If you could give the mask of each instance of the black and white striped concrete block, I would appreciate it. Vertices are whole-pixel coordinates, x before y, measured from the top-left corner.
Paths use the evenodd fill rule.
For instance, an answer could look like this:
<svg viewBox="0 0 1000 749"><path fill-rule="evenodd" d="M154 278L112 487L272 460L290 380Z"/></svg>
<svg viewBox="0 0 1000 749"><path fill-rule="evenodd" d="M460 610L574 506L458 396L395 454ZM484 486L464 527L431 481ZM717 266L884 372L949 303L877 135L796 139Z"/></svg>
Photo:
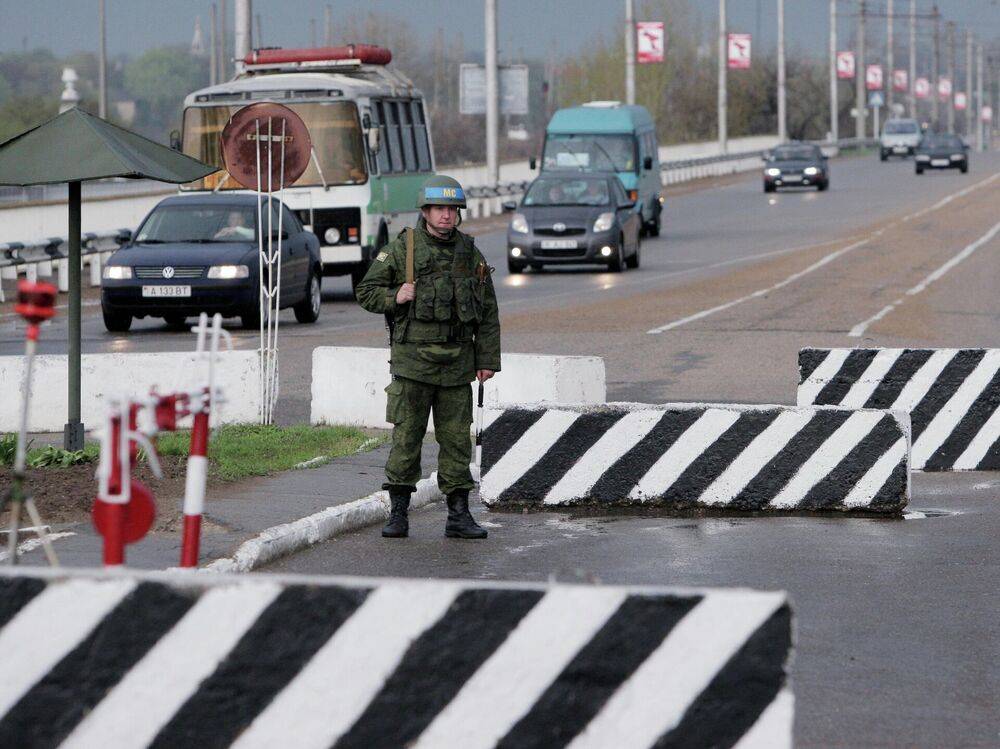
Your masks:
<svg viewBox="0 0 1000 749"><path fill-rule="evenodd" d="M784 594L734 590L698 590L377 579L295 578L170 575L14 574L0 572L0 646L5 658L0 685L0 747L102 747L254 747L419 747L424 748L525 747L792 746L793 699L784 669L791 649L791 613Z"/></svg>
<svg viewBox="0 0 1000 749"><path fill-rule="evenodd" d="M491 414L492 420L483 435L481 497L490 507L625 506L654 506L677 510L700 508L748 511L854 511L896 514L907 505L909 494L908 420L905 414L832 408L690 404L611 404L599 407L518 407Z"/></svg>
<svg viewBox="0 0 1000 749"><path fill-rule="evenodd" d="M806 348L799 352L800 381L797 400L799 405L837 405L853 408L894 409L910 413L912 428L911 466L913 470L934 471L957 470L1000 470L1000 349L822 349Z"/></svg>

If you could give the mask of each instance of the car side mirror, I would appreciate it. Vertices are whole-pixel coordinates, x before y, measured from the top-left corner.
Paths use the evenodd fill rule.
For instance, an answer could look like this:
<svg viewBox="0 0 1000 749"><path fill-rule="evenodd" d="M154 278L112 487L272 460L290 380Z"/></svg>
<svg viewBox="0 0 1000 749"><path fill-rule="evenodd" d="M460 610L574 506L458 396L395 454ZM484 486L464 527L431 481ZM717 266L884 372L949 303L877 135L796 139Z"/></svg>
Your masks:
<svg viewBox="0 0 1000 749"><path fill-rule="evenodd" d="M175 129L169 133L169 146L171 149L179 152L182 151L182 144L180 132L179 130Z"/></svg>
<svg viewBox="0 0 1000 749"><path fill-rule="evenodd" d="M128 244L132 241L133 235L132 230L128 229L120 229L115 236L115 242L120 246L124 246Z"/></svg>
<svg viewBox="0 0 1000 749"><path fill-rule="evenodd" d="M516 210L517 206L516 201L504 201L502 204L503 212L512 212Z"/></svg>
<svg viewBox="0 0 1000 749"><path fill-rule="evenodd" d="M372 128L367 131L367 142L369 150L373 153L378 153L381 147L380 130L377 128Z"/></svg>
<svg viewBox="0 0 1000 749"><path fill-rule="evenodd" d="M648 155L644 157L643 164L643 168L646 170L651 170L653 166L653 162L652 157Z"/></svg>
<svg viewBox="0 0 1000 749"><path fill-rule="evenodd" d="M533 170L537 169L537 159L533 157L529 159L529 167L532 171Z"/></svg>

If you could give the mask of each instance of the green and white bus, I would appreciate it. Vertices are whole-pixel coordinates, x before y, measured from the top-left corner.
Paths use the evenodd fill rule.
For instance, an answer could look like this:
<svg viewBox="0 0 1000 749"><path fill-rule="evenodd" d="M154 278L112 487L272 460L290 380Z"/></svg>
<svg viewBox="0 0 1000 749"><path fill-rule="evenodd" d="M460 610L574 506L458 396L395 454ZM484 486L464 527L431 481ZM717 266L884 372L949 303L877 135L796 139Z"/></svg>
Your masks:
<svg viewBox="0 0 1000 749"><path fill-rule="evenodd" d="M376 253L403 227L416 221L415 201L420 185L434 170L433 143L422 95L407 77L385 65L392 57L387 49L365 45L295 50L271 49L254 51L247 58L246 72L233 80L193 92L185 98L181 142L183 153L223 168L220 133L233 113L245 105L262 101L280 103L294 110L308 127L314 150L313 159L304 174L284 192L284 201L319 238L324 275L351 275L353 285L360 281ZM223 171L184 188L190 190L244 189Z"/></svg>

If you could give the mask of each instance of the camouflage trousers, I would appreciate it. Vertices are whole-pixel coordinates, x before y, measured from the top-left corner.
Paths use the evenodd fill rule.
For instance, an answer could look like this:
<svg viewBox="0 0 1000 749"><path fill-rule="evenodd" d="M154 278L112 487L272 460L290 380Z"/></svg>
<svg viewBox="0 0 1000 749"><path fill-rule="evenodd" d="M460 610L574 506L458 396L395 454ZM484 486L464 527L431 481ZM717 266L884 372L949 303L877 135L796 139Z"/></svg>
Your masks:
<svg viewBox="0 0 1000 749"><path fill-rule="evenodd" d="M385 471L387 477L382 489L412 492L421 476L421 447L427 428L429 415L433 413L435 436L439 446L438 467L438 486L445 495L460 489L472 489L474 484L469 467L472 457L472 442L470 436L470 428L472 421L472 391L470 385L442 386L398 377L385 389L388 397L386 420L394 425L392 435L392 445Z"/></svg>

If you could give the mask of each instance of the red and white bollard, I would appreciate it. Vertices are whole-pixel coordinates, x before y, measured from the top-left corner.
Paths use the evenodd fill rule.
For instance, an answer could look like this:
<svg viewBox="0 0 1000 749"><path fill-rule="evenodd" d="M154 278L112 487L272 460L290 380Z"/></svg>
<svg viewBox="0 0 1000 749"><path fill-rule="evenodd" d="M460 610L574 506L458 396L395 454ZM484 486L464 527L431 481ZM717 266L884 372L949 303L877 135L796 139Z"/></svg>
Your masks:
<svg viewBox="0 0 1000 749"><path fill-rule="evenodd" d="M195 411L188 459L183 510L183 534L180 567L197 567L200 545L200 535L208 468L207 450L209 441L210 393L206 390L199 405Z"/></svg>

